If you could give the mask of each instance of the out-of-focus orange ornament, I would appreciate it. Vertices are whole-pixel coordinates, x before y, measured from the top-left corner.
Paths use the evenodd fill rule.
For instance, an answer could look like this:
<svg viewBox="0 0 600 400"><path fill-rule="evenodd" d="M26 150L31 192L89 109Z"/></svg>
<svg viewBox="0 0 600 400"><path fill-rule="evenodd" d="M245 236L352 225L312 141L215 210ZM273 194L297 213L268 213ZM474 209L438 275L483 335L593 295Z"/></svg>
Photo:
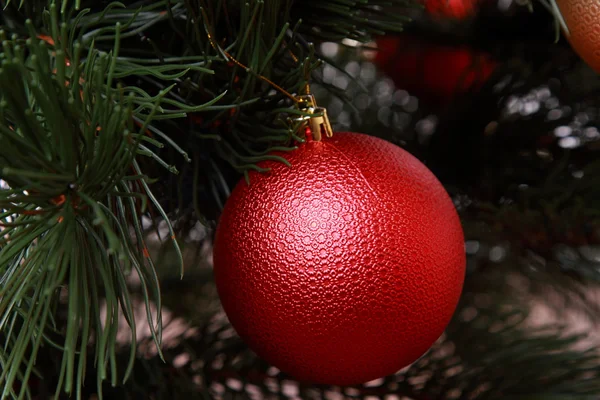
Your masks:
<svg viewBox="0 0 600 400"><path fill-rule="evenodd" d="M377 41L378 52L374 60L375 64L387 75L392 79L397 87L406 90L428 104L436 106L445 106L457 96L469 91L478 89L485 83L496 67L496 63L488 54L475 51L467 47L457 47L433 43L408 35L380 37Z"/></svg>
<svg viewBox="0 0 600 400"><path fill-rule="evenodd" d="M597 0L556 0L557 4L569 31L567 37L572 47L577 53L591 68L600 73L600 2Z"/></svg>

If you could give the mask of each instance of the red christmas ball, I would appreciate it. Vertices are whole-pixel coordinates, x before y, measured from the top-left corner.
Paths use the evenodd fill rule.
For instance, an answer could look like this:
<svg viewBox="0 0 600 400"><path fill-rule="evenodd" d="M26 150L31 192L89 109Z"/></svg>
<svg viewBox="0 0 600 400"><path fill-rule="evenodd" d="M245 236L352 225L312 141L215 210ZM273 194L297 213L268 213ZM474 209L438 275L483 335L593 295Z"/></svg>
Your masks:
<svg viewBox="0 0 600 400"><path fill-rule="evenodd" d="M464 46L460 47L434 43L408 35L386 36L377 39L378 50L374 62L383 72L392 79L397 87L408 91L430 105L443 107L451 103L458 95L462 95L472 90L478 90L489 78L497 66L495 61L488 54L476 51Z"/></svg>
<svg viewBox="0 0 600 400"><path fill-rule="evenodd" d="M440 336L452 317L462 289L465 271L464 239L460 222L453 203L441 184L425 166L405 150L383 140L358 133L336 133L332 138L300 144L297 150L282 155L292 166L270 161L260 164L271 172L250 174L250 186L244 180L236 186L224 208L216 233L214 248L214 274L223 307L236 331L259 356L299 380L314 383L346 385L363 383L395 372L419 358Z"/></svg>
<svg viewBox="0 0 600 400"><path fill-rule="evenodd" d="M464 19L474 17L478 11L480 0L424 0L424 4L425 8L429 14L438 18L453 19Z"/></svg>

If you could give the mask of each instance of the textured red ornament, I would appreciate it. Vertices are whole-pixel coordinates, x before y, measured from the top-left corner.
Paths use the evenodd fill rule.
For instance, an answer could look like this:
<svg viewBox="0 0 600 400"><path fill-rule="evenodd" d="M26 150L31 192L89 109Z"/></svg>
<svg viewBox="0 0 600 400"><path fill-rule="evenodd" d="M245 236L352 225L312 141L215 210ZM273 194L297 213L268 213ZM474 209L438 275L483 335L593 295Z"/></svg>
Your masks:
<svg viewBox="0 0 600 400"><path fill-rule="evenodd" d="M378 51L374 62L382 71L392 79L397 87L408 91L431 105L444 106L451 103L454 98L471 90L477 90L485 83L497 66L488 54L477 52L467 47L456 47L433 43L408 35L387 36L377 39Z"/></svg>
<svg viewBox="0 0 600 400"><path fill-rule="evenodd" d="M452 202L440 183L426 167L406 151L384 140L357 133L336 133L320 142L308 141L293 152L284 155L292 166L268 161L260 166L273 168L268 174L251 173L249 186L242 180L233 191L220 220L214 244L214 269L217 287L224 308L237 332L259 356L301 381L341 385L358 384L393 373L419 358L443 332L455 310L462 288L465 271L464 239L460 222Z"/></svg>

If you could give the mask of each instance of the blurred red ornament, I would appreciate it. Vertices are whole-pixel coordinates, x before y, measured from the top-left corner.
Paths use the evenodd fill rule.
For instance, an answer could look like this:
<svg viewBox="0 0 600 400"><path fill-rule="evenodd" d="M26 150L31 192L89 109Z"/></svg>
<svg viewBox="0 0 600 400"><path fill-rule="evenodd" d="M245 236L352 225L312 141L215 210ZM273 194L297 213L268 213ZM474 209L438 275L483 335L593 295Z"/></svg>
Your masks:
<svg viewBox="0 0 600 400"><path fill-rule="evenodd" d="M447 19L465 19L474 16L477 12L480 1L478 0L424 0L424 6L429 15L436 17L441 17Z"/></svg>
<svg viewBox="0 0 600 400"><path fill-rule="evenodd" d="M270 160L259 165L272 169L267 173L250 172L250 186L244 180L236 186L224 209L217 229L214 246L214 270L217 287L224 309L237 332L259 356L299 380L314 383L342 385L358 384L394 373L419 358L441 335L454 313L462 288L465 271L464 239L460 222L453 203L441 184L423 164L406 151L384 140L358 133L336 133L334 137L300 144L297 150L281 155L291 163L291 167Z"/></svg>
<svg viewBox="0 0 600 400"><path fill-rule="evenodd" d="M444 106L450 103L457 95L461 95L471 90L477 90L484 84L496 68L496 63L488 54L475 51L467 47L458 47L433 43L407 35L387 36L379 38L377 42L378 51L375 57L374 62L384 73L392 79L397 87L405 90L429 104L437 106Z"/></svg>

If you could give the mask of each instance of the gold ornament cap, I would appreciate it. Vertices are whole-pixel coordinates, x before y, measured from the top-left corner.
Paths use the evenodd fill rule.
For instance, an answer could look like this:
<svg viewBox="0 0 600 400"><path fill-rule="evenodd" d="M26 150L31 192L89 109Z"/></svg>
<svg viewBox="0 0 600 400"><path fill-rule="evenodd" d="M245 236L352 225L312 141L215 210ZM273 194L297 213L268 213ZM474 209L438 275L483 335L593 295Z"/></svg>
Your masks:
<svg viewBox="0 0 600 400"><path fill-rule="evenodd" d="M309 115L300 117L300 120L304 121L303 127L308 126L312 133L312 139L316 141L321 141L323 134L328 137L333 137L333 131L325 108L317 106L315 98L311 93L306 95L301 95L297 97L297 105L299 110L308 113Z"/></svg>

